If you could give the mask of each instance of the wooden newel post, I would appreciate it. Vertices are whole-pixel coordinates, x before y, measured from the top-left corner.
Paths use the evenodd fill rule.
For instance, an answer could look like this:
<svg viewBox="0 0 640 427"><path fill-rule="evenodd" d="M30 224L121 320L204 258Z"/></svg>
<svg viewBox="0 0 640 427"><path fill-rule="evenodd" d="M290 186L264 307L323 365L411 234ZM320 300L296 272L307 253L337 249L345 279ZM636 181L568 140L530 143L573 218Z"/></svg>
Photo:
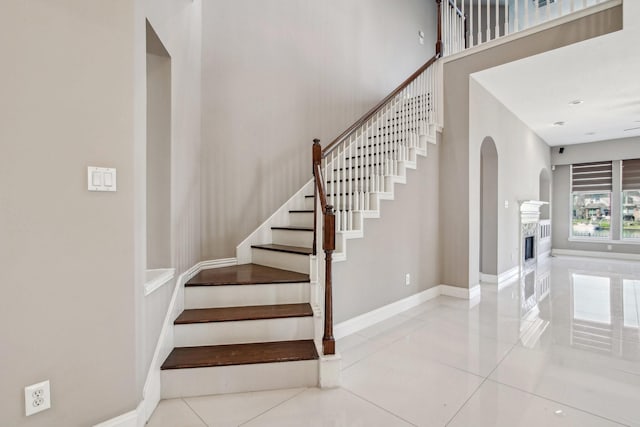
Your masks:
<svg viewBox="0 0 640 427"><path fill-rule="evenodd" d="M316 230L317 220L317 202L318 204L317 196L317 184L318 183L314 182L314 188L313 209L314 213L313 218L314 223L313 228L313 235L312 252L314 256L317 254L317 234ZM315 179L316 165L320 165L322 157L322 149L320 144L320 140L316 138L313 140L312 153L312 173Z"/></svg>
<svg viewBox="0 0 640 427"><path fill-rule="evenodd" d="M333 335L332 290L332 254L335 248L335 216L332 205L327 205L324 214L324 231L323 248L325 253L325 320L323 342L323 354L328 355L335 354L335 341Z"/></svg>
<svg viewBox="0 0 640 427"><path fill-rule="evenodd" d="M436 56L439 58L442 57L443 53L442 30L442 21L443 17L441 4L442 0L436 0L437 6L437 39L435 48L436 52Z"/></svg>
<svg viewBox="0 0 640 427"><path fill-rule="evenodd" d="M469 30L468 25L467 15L465 15L464 18L464 48L467 49L468 47L468 34Z"/></svg>

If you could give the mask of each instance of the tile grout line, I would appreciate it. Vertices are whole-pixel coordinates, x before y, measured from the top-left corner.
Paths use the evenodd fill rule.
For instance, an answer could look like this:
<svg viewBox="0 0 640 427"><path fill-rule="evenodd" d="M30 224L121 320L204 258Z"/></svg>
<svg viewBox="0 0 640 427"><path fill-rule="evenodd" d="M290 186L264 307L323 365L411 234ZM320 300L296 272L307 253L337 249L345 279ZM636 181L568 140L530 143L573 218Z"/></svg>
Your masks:
<svg viewBox="0 0 640 427"><path fill-rule="evenodd" d="M362 400L374 406L395 417L407 423L412 426L417 427L416 424L413 423L409 421L397 414L371 401L347 388L341 386L340 388L345 391L351 394L357 398Z"/></svg>
<svg viewBox="0 0 640 427"><path fill-rule="evenodd" d="M486 377L484 377L482 381L459 408L453 416L449 420L445 425L445 427L450 424L471 399L480 389L486 382L489 378L506 358L510 354L517 344L512 344L511 348L510 348Z"/></svg>
<svg viewBox="0 0 640 427"><path fill-rule="evenodd" d="M180 398L187 406L202 422L206 427L211 427L191 406L185 399L184 397Z"/></svg>
<svg viewBox="0 0 640 427"><path fill-rule="evenodd" d="M304 389L279 403L264 411L245 421L239 424L238 427L246 424L271 411L272 410L297 397L305 392L310 388L304 388Z"/></svg>
<svg viewBox="0 0 640 427"><path fill-rule="evenodd" d="M499 381L487 378L487 380L496 384L517 390L526 394L564 406L590 415L599 418L622 426L629 427L629 425L620 422L598 414L589 411L570 404L555 400L548 397L543 396L509 384L503 383Z"/></svg>

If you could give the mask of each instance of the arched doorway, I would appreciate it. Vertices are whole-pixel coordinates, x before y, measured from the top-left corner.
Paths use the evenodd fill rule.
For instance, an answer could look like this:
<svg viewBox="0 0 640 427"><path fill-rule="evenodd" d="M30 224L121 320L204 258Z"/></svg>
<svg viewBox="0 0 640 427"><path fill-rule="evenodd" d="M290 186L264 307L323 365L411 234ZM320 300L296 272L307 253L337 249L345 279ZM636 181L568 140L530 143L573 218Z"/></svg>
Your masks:
<svg viewBox="0 0 640 427"><path fill-rule="evenodd" d="M491 137L486 137L481 144L480 169L480 240L479 263L481 274L496 276L497 280L498 270L498 166L498 155L495 143Z"/></svg>

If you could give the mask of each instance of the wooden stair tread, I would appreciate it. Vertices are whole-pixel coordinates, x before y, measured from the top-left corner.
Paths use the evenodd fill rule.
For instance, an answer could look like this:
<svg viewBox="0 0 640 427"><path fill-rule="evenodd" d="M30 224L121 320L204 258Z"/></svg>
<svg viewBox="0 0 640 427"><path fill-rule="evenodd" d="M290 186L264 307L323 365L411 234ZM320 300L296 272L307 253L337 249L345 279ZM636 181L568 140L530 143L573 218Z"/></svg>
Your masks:
<svg viewBox="0 0 640 427"><path fill-rule="evenodd" d="M294 341L266 342L262 343L238 344L174 348L161 367L162 370L224 366L250 364L312 360L319 359L313 340L299 340Z"/></svg>
<svg viewBox="0 0 640 427"><path fill-rule="evenodd" d="M310 282L310 275L291 271L254 264L243 264L233 266L203 270L187 282L185 286L189 287L196 286L248 285L262 284Z"/></svg>
<svg viewBox="0 0 640 427"><path fill-rule="evenodd" d="M252 245L251 248L267 250L288 253L304 255L309 255L313 253L312 248L285 245L273 244L263 244L261 245Z"/></svg>
<svg viewBox="0 0 640 427"><path fill-rule="evenodd" d="M278 226L274 227L271 227L272 230L281 230L300 231L314 231L313 227L295 226ZM313 197L315 196L311 196L309 197Z"/></svg>
<svg viewBox="0 0 640 427"><path fill-rule="evenodd" d="M188 309L183 311L173 324L183 324L206 323L232 321L271 319L297 317L308 317L313 316L313 311L309 303L300 303L298 304L284 304L272 305L250 306L229 307L198 309Z"/></svg>

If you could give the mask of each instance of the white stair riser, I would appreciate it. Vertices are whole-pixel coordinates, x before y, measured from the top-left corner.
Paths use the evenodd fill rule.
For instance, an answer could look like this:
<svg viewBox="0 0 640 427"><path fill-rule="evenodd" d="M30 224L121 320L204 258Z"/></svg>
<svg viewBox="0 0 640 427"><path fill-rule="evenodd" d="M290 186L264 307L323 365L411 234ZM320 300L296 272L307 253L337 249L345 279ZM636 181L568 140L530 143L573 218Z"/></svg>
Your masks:
<svg viewBox="0 0 640 427"><path fill-rule="evenodd" d="M280 284L237 285L223 286L201 286L185 288L185 309L210 308L255 305L289 304L309 302L310 294L310 283L285 283Z"/></svg>
<svg viewBox="0 0 640 427"><path fill-rule="evenodd" d="M312 227L313 225L313 212L293 212L289 214L289 225L293 226L297 226Z"/></svg>
<svg viewBox="0 0 640 427"><path fill-rule="evenodd" d="M318 382L318 360L286 362L199 368L165 370L161 371L162 399L254 391L317 386Z"/></svg>
<svg viewBox="0 0 640 427"><path fill-rule="evenodd" d="M180 324L174 326L174 346L179 347L215 345L249 343L313 339L313 316L303 317L237 321L217 322L194 324Z"/></svg>
<svg viewBox="0 0 640 427"><path fill-rule="evenodd" d="M312 210L314 207L314 198L310 197L305 197L304 204L304 209L308 210Z"/></svg>
<svg viewBox="0 0 640 427"><path fill-rule="evenodd" d="M310 270L310 257L306 255L295 254L283 252L252 248L252 263L266 266L276 268L309 274Z"/></svg>
<svg viewBox="0 0 640 427"><path fill-rule="evenodd" d="M276 244L303 247L311 247L313 242L313 231L299 231L289 230L274 229L272 232L272 242Z"/></svg>

